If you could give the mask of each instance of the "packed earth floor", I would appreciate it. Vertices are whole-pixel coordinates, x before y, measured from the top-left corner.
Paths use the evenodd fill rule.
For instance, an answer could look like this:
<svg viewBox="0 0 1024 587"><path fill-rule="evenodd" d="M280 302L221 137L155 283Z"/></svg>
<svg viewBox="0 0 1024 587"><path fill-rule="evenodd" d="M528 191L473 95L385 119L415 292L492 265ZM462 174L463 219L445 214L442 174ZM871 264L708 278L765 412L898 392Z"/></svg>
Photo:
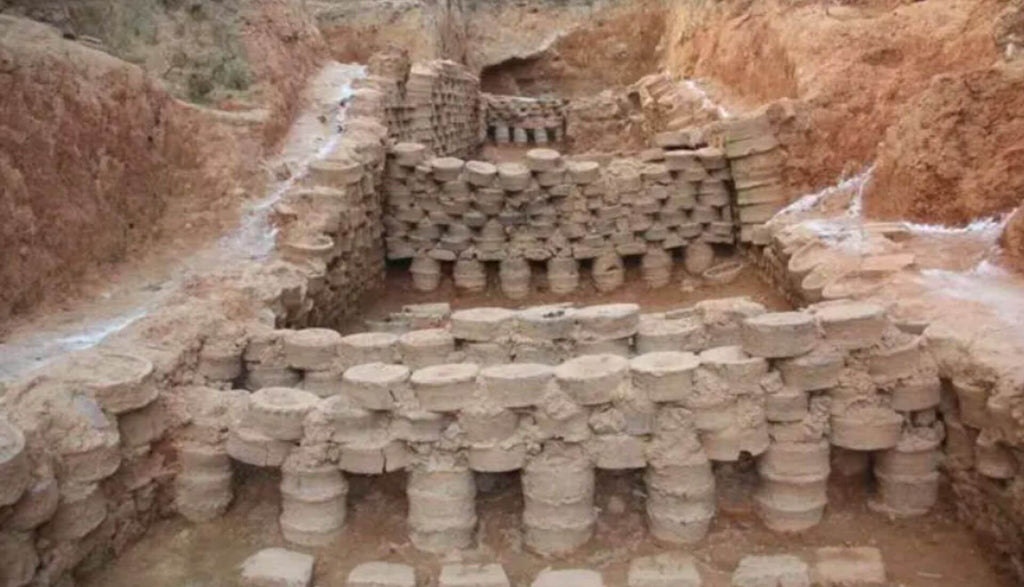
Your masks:
<svg viewBox="0 0 1024 587"><path fill-rule="evenodd" d="M934 509L927 517L895 521L870 511L866 505L867 483L861 479L835 480L829 492L829 512L822 524L797 537L787 537L765 530L748 504L736 504L736 510L720 514L704 542L684 549L695 556L707 587L726 587L741 558L754 554L805 554L820 546L877 546L884 554L889 584L922 587L969 586L976 587L1010 587L1017 584L1010 578L993 570L982 545L957 522L948 505ZM87 587L135 587L141 583L154 587L240 586L238 568L254 551L273 546L287 546L279 534L269 532L279 515L278 492L279 477L259 473L246 479L245 493L238 496L239 504L216 524L195 526L179 519L157 525L146 538L123 555L118 564L91 574L84 583ZM594 540L578 552L552 561L524 552L519 535L523 499L516 474L481 480L477 503L480 519L479 546L456 557L467 562L501 562L513 585L527 585L544 568L599 568L609 586L625 585L626 572L632 558L667 551L648 538L644 516L643 481L637 474L599 474L596 504L600 509ZM353 478L349 500L349 517L343 535L320 551L316 565L315 585L344 585L349 572L357 565L371 560L395 561L413 565L423 577L436 577L441 564L449 560L418 552L408 541L404 474L395 474L382 478Z"/></svg>
<svg viewBox="0 0 1024 587"><path fill-rule="evenodd" d="M496 287L497 275L489 275L491 285L480 293L457 291L450 277L443 280L438 290L433 292L419 292L413 286L407 263L396 263L389 266L385 284L377 296L367 301L353 317L338 326L341 332L352 333L366 330L366 321L381 320L411 304L427 304L444 299L454 309L495 306L500 307L524 307L535 305L571 303L579 306L622 302L639 304L645 311L658 312L692 305L704 299L747 296L773 310L791 309L790 304L772 288L767 287L752 268L746 267L732 282L722 285L710 285L688 278L681 266L673 270L672 285L664 288L652 289L640 279L640 268L635 266L627 266L624 286L612 292L600 292L585 278L580 280L580 289L570 296L556 294L534 287L525 299L511 301Z"/></svg>

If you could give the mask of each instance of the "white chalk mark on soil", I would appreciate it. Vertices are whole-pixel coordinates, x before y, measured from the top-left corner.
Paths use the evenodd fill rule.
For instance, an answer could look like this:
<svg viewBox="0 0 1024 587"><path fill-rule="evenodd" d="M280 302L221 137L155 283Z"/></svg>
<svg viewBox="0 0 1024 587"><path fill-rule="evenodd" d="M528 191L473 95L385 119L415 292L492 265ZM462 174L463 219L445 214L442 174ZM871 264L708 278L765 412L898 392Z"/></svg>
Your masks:
<svg viewBox="0 0 1024 587"><path fill-rule="evenodd" d="M719 118L725 119L730 117L731 113L723 106L713 100L708 92L701 86L697 80L691 79L684 79L681 83L701 101L701 105L703 109L717 114Z"/></svg>

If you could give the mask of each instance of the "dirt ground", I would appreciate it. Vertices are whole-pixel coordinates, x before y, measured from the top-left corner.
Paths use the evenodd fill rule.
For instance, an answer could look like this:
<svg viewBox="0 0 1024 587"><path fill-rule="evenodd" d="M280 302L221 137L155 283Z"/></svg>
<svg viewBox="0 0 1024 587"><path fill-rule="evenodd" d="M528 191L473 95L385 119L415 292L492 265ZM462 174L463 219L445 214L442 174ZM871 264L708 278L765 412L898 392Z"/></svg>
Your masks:
<svg viewBox="0 0 1024 587"><path fill-rule="evenodd" d="M1010 587L1015 583L991 569L981 545L955 521L948 503L922 519L891 520L870 511L866 505L869 494L868 480L833 480L824 523L797 537L771 533L761 526L748 501L717 516L707 537L698 545L678 549L695 555L706 586L725 587L740 558L754 554L810 554L818 546L875 546L883 552L890 584L911 587ZM85 587L231 587L239 584L239 564L260 548L285 545L276 524L279 513L278 476L249 468L235 504L223 519L206 525L191 525L179 518L154 525L147 536L113 563L79 582ZM638 472L599 472L596 505L600 510L594 539L578 552L564 559L543 559L524 550L520 535L522 496L517 474L478 476L477 512L480 521L478 547L447 559L502 563L514 586L525 586L542 569L583 567L601 570L609 586L622 587L630 559L671 549L648 538L645 526L643 480ZM384 560L414 565L422 579L435 578L444 559L416 552L407 538L404 472L378 478L351 476L346 527L335 543L318 550L314 584L322 587L343 585L348 572L363 561Z"/></svg>
<svg viewBox="0 0 1024 587"><path fill-rule="evenodd" d="M512 300L502 295L497 286L497 276L492 269L487 290L477 294L468 294L456 290L450 276L444 278L437 291L426 293L413 290L407 263L393 263L389 265L385 287L374 295L368 296L365 305L356 317L338 326L343 333L365 331L364 321L381 319L409 304L447 302L455 309L486 306L517 307L555 303L571 302L579 306L621 302L640 303L643 312L655 312L690 306L704 299L738 296L747 296L773 310L791 309L787 301L773 289L762 283L753 267L746 267L732 284L710 286L688 276L679 262L674 266L671 283L663 288L651 289L642 280L636 258L627 258L626 281L622 287L612 292L598 292L589 279L586 269L581 270L580 289L570 296L552 294L544 289L535 270L532 291L526 299ZM734 258L720 253L721 260Z"/></svg>

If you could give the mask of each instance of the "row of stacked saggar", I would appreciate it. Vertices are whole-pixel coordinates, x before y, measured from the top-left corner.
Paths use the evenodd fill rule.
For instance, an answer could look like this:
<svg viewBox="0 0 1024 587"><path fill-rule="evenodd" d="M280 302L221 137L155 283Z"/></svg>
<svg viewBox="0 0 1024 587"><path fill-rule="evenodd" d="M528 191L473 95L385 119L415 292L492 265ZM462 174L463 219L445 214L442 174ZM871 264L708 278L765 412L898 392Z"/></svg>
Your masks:
<svg viewBox="0 0 1024 587"><path fill-rule="evenodd" d="M533 98L498 95L483 93L482 98L487 135L497 144L515 143L520 145L532 142L540 145L550 142L559 142L565 138L567 100L556 98Z"/></svg>
<svg viewBox="0 0 1024 587"><path fill-rule="evenodd" d="M152 523L180 508L169 508L171 486L190 485L193 496L205 495L190 512L217 510L216 498L231 487L231 462L220 452L180 453L172 442L191 419L188 386L197 379L200 346L206 358L204 370L219 361L222 369L244 341L248 322L298 325L336 322L348 314L365 291L380 287L384 266L380 193L387 133L384 117L385 94L371 85L356 90L349 105L344 132L326 155L310 165L308 174L289 182L290 188L274 206L272 219L277 228L271 251L255 251L252 259L193 278L191 295L175 296L104 340L97 347L65 356L26 376L0 384L0 586L67 584L80 569L96 568L138 540ZM183 468L197 472L182 476Z"/></svg>
<svg viewBox="0 0 1024 587"><path fill-rule="evenodd" d="M534 149L528 152L523 163L492 163L431 156L423 144L401 143L395 146L386 173L385 240L389 259L414 259L411 269L420 282L416 288L428 291L436 287L436 278L429 280L421 274L440 276L439 263L456 263L453 272L457 286L472 290L483 274L481 263L500 262L504 273L530 273L526 262L546 262L551 290L564 294L576 289L579 262L591 259L598 289L610 291L622 283L623 256L642 256L645 268L671 268L672 251L686 249L687 255L712 259L711 243L734 243L729 193L723 182L710 177L728 175L722 153L708 148L691 158L646 164L634 159L617 160L603 167L594 162L565 160L556 150ZM505 288L520 298L526 289ZM703 180L692 181L698 170Z"/></svg>
<svg viewBox="0 0 1024 587"><path fill-rule="evenodd" d="M896 274L913 272L914 255L900 245L909 236L907 227L899 223L865 223L849 231L834 231L826 237L797 223L772 222L769 242L761 246L752 246L745 251L766 280L798 306L853 295L888 299L890 318L905 332L921 334L944 382L940 417L945 431L943 469L957 498L955 503L960 519L977 531L1018 568L1024 568L1024 536L1020 531L1022 520L1018 487L1021 481L1022 445L1020 400L1024 384L1015 339L988 325L985 318L967 325L959 315L944 316L942 321L930 321L920 314L921 299L892 297L884 287ZM892 349L897 356L919 353L916 343L909 341Z"/></svg>
<svg viewBox="0 0 1024 587"><path fill-rule="evenodd" d="M374 86L385 93L385 110L382 114L392 140L418 142L427 145L436 153L467 157L482 144L484 128L482 123L483 111L479 89L479 79L461 64L445 60L411 63L389 55L390 59L371 59L371 76L364 81L357 82L356 86Z"/></svg>
<svg viewBox="0 0 1024 587"><path fill-rule="evenodd" d="M898 331L877 305L839 302L799 312L771 313L746 299L724 299L665 314L641 315L637 306L625 304L585 307L485 308L457 311L436 327L400 333L371 332L346 336L324 329L255 332L232 359L219 354L206 368L207 386L192 389L189 405L199 414L180 445L186 467L179 478L178 505L180 512L204 520L223 512L231 498L229 482L197 488L196 479L228 476L227 457L261 467L282 467L282 529L289 541L317 545L332 539L345 521L346 474L375 474L408 469L409 527L413 544L426 551L440 551L472 545L477 523L474 472L522 471L524 541L529 548L544 554L568 553L588 541L594 531L594 482L596 470L645 469L648 522L652 536L672 544L701 541L717 510L715 463L735 462L745 454L757 458L760 483L755 499L764 524L777 531L800 531L818 524L827 507L826 486L832 459L874 465L878 488L871 507L896 515L922 515L935 503L943 427L936 417L940 384L935 366L918 337ZM217 475L207 475L216 454ZM251 390L222 391L243 384Z"/></svg>
<svg viewBox="0 0 1024 587"><path fill-rule="evenodd" d="M563 548L593 531L578 504L592 498L589 479L599 467L644 467L649 481L651 532L674 536L699 534L711 501L705 473L703 486L680 488L674 464L728 461L738 450L761 454L761 513L773 528L798 527L820 517L821 476L829 458L874 467L880 488L875 506L887 512L918 513L932 500L937 440L948 433L946 466L972 516L1000 532L1005 544L1018 545L1013 509L1020 424L1014 416L1016 384L999 376L948 332L926 330L927 349L918 336L920 325L881 326L881 336L835 335L837 323L878 325L878 308L863 306L845 319L849 304L808 308L816 329L814 349L795 357L760 356L756 341L743 338L743 321L769 313L743 302L744 312L705 304L695 310L636 318L637 326L611 332L588 322L586 309L569 312L571 327L557 335L523 331L530 312L497 312L499 336L466 332L474 314L395 336L350 338L313 334L314 344L294 346L310 333L274 329L335 322L361 293L380 283L383 266L381 184L385 179L387 93L369 86L358 89L338 147L285 197L275 211L280 229L275 253L194 281L188 295L173 298L84 354L62 358L30 376L4 384L0 407L0 577L12 585L66 583L77 569L95 568L130 545L159 517L175 511L196 520L219 516L232 498L235 460L283 466L283 526L294 540L320 540L342 523L346 473L404 467L419 471L410 487L417 513L412 527L422 545L463 538L476 513L466 478L480 463L481 446L532 479L524 522L534 549ZM381 369L357 367L378 362L397 370L399 397L415 401L433 385L445 391L447 371L470 372L463 389L482 393L492 369L517 371L527 362L549 384L536 405L498 409L498 422L515 415L514 433L496 443L469 431L480 418L475 404L453 410L419 410L423 423L397 409L362 407L347 376ZM659 401L636 378L663 351L692 363L692 390L709 392ZM608 355L606 377L620 381L609 402L581 404L571 374L594 355ZM943 407L943 427L934 420L933 356L961 401ZM746 365L761 376L756 385L713 384L738 376ZM570 506L554 528L544 524L552 502L567 499ZM547 416L578 435L557 439L541 427ZM548 483L564 458L575 488ZM342 349L370 346L360 362L347 365ZM666 444L692 449L691 461L657 450ZM532 309L542 325L560 322L556 311ZM598 459L594 446L622 447L604 452L620 461ZM853 349L831 343L846 339L861 341ZM312 526L305 511L315 512L324 522ZM377 354L375 340L398 355Z"/></svg>
<svg viewBox="0 0 1024 587"><path fill-rule="evenodd" d="M767 243L768 233L765 223L786 205L787 190L782 175L785 156L764 112L748 116L731 118L701 127L660 133L653 138L657 148L643 152L644 159L657 162L664 161L672 169L683 168L689 170L691 180L698 182L698 193L727 193L732 209L731 217L737 226L737 234L739 242L762 245ZM724 159L721 168L729 171L705 176L700 173L700 166L688 162L701 159L710 150Z"/></svg>

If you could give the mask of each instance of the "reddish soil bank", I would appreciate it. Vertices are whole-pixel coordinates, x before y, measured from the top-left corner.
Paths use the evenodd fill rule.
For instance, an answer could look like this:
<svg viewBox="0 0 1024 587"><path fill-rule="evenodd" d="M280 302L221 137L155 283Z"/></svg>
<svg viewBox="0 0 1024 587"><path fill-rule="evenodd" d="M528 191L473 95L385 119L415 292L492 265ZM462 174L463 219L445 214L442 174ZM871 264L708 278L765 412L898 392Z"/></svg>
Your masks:
<svg viewBox="0 0 1024 587"><path fill-rule="evenodd" d="M895 0L796 3L768 0L761 2L725 2L713 4L682 2L671 23L667 59L671 71L686 76L710 78L745 106L755 106L777 100L785 101L784 115L776 118L777 131L788 152L787 180L794 188L794 195L831 185L841 173L859 170L874 160L886 130L907 114L920 93L929 87L933 76L991 66L999 51L992 34L1002 3L994 0L940 0L912 3Z"/></svg>
<svg viewBox="0 0 1024 587"><path fill-rule="evenodd" d="M978 218L1008 211L1019 205L1024 194L1024 97L1024 60L956 75L937 76L911 104L902 118L890 128L880 149L875 179L866 196L866 212L874 218L903 219L959 225Z"/></svg>
<svg viewBox="0 0 1024 587"><path fill-rule="evenodd" d="M285 134L299 105L298 94L327 53L323 41L305 13L284 0L262 0L255 4L240 33L256 81L252 96L262 109L240 110L225 104L223 111L191 106L173 98L162 83L136 66L63 37L56 29L21 18L0 16L0 251L0 321L75 295L87 273L93 281L119 273L110 266L138 260L149 250L172 247L185 253L220 235L235 221L242 198L260 193L266 176L259 167L265 152Z"/></svg>

